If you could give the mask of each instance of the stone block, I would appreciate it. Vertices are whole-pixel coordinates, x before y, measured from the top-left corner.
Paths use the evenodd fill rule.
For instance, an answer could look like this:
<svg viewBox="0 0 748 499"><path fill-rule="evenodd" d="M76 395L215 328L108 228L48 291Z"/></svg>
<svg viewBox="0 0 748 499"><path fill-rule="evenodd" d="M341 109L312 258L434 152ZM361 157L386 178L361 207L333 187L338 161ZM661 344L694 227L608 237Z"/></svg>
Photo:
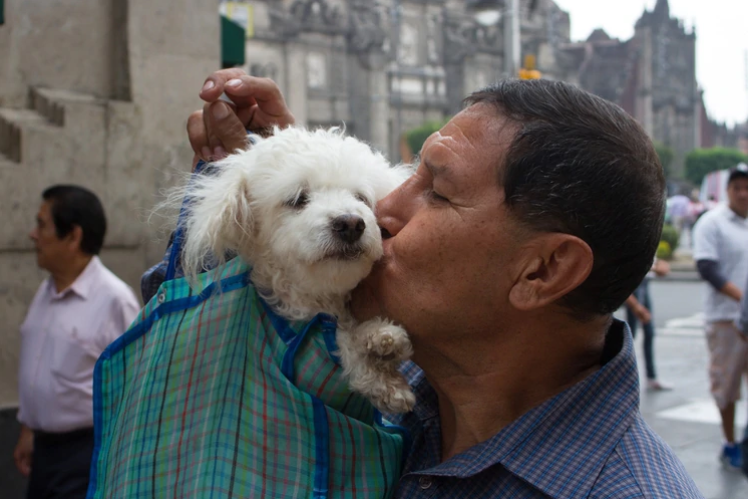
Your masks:
<svg viewBox="0 0 748 499"><path fill-rule="evenodd" d="M7 43L2 44L6 67L1 66L3 75L8 71L20 75L21 88L12 84L12 92L16 94L20 91L25 95L27 85L44 86L77 91L103 97L108 95L110 87L110 74L108 61L111 48L109 34L112 28L110 18L111 0L6 0L5 4L10 14L7 24L1 28L5 33Z"/></svg>

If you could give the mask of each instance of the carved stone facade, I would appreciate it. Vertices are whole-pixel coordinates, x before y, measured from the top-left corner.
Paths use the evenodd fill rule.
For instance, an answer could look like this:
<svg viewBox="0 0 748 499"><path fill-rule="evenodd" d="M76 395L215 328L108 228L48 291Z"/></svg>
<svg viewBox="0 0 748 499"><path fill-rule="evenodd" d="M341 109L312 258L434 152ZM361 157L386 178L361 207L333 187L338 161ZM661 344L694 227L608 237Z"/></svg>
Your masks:
<svg viewBox="0 0 748 499"><path fill-rule="evenodd" d="M503 76L503 39L501 25L483 27L462 0L251 0L246 2L253 9L253 36L247 40L245 69L251 74L272 77L278 82L299 122L312 126L344 123L349 131L398 160L399 139L404 132L431 120L439 120L458 111L462 101L469 93L494 81ZM569 41L569 17L550 0L537 0L535 9L530 11L531 0L523 0L522 28L524 48L538 55L540 68L555 63L555 58L542 56L553 46Z"/></svg>

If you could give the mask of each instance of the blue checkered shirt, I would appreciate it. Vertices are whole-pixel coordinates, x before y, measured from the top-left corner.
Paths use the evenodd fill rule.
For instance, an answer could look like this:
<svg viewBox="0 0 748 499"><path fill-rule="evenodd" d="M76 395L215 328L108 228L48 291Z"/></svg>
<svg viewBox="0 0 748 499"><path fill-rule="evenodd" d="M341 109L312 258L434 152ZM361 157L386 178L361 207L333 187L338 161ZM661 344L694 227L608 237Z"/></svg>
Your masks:
<svg viewBox="0 0 748 499"><path fill-rule="evenodd" d="M411 449L395 497L399 499L560 498L624 499L643 498L674 499L703 497L673 452L643 420L639 410L639 382L632 337L625 323L615 320L608 332L603 367L582 381L528 412L490 439L440 463L441 439L437 397L421 370L413 363L405 364L403 371L418 397L414 412L388 419L409 429L412 439ZM144 301L148 302L164 279L170 251L163 261L146 272L141 283Z"/></svg>
<svg viewBox="0 0 748 499"><path fill-rule="evenodd" d="M625 323L616 320L609 329L606 341L605 363L601 369L570 388L531 410L490 439L444 462L440 462L441 444L437 396L418 367L411 363L404 371L416 393L417 403L414 411L399 418L387 418L410 429L413 442L396 495L397 499L424 498L476 499L481 498L601 498L612 499L657 498L667 499L703 497L671 449L643 420L639 410L639 382L632 337Z"/></svg>

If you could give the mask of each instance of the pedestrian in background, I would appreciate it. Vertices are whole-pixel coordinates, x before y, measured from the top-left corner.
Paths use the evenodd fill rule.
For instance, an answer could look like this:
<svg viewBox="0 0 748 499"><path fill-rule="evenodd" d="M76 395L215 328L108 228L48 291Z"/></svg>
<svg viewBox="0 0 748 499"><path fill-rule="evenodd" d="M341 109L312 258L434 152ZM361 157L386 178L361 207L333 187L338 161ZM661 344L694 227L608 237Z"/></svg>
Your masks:
<svg viewBox="0 0 748 499"><path fill-rule="evenodd" d="M35 226L30 235L35 247L38 266L51 274L39 287L21 327L18 419L23 428L13 455L19 471L29 477L28 499L56 498L73 499L86 497L93 446L93 414L92 393L94 365L105 348L126 330L139 310L139 303L131 289L103 265L97 256L102 247L106 230L106 219L100 200L91 192L78 186L56 185L44 191Z"/></svg>
<svg viewBox="0 0 748 499"><path fill-rule="evenodd" d="M736 323L736 325L743 335L743 340L748 342L748 297L746 291L748 291L748 281L743 291L743 295L741 303L740 317ZM742 469L745 475L748 476L748 459L744 458L748 455L748 421L746 424L741 445L741 454L744 456L742 464Z"/></svg>
<svg viewBox="0 0 748 499"><path fill-rule="evenodd" d="M678 194L668 199L668 214L671 222L680 233L681 233L686 222L690 203L690 199L686 196L682 194Z"/></svg>
<svg viewBox="0 0 748 499"><path fill-rule="evenodd" d="M655 259L652 269L633 293L626 301L626 317L634 339L636 335L638 322L642 325L643 337L643 348L647 381L646 385L648 390L658 391L669 390L672 388L657 379L654 357L654 339L655 333L649 285L651 279L656 276L663 277L671 271L669 265L665 260Z"/></svg>
<svg viewBox="0 0 748 499"><path fill-rule="evenodd" d="M700 276L708 283L705 307L706 333L710 357L710 370L711 392L720 411L725 442L721 457L726 466L741 468L742 460L740 448L736 443L734 424L735 403L740 399L741 377L748 375L748 342L742 340L735 323L739 316L743 293L741 288L748 278L748 176L748 169L744 165L733 170L728 177L727 193L728 203L718 206L704 214L694 226L694 256Z"/></svg>

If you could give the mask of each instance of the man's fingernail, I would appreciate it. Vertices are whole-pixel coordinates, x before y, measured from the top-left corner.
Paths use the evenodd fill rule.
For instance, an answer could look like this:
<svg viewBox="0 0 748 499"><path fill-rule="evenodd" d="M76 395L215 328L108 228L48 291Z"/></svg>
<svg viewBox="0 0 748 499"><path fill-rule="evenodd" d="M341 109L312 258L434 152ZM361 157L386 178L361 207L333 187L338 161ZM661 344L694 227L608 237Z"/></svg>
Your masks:
<svg viewBox="0 0 748 499"><path fill-rule="evenodd" d="M213 105L212 110L213 117L218 120L222 120L228 116L230 112L228 105L222 102L218 102Z"/></svg>
<svg viewBox="0 0 748 499"><path fill-rule="evenodd" d="M233 87L238 87L242 84L242 80L240 79L230 79L226 84L226 86Z"/></svg>
<svg viewBox="0 0 748 499"><path fill-rule="evenodd" d="M212 89L215 85L215 83L211 80L207 80L209 81L206 81L202 89L202 91L206 91Z"/></svg>
<svg viewBox="0 0 748 499"><path fill-rule="evenodd" d="M221 146L218 146L214 148L213 155L215 161L217 161L223 159L228 155L226 152Z"/></svg>
<svg viewBox="0 0 748 499"><path fill-rule="evenodd" d="M206 161L210 161L211 159L211 153L210 149L206 146L202 146L201 151L202 159Z"/></svg>

